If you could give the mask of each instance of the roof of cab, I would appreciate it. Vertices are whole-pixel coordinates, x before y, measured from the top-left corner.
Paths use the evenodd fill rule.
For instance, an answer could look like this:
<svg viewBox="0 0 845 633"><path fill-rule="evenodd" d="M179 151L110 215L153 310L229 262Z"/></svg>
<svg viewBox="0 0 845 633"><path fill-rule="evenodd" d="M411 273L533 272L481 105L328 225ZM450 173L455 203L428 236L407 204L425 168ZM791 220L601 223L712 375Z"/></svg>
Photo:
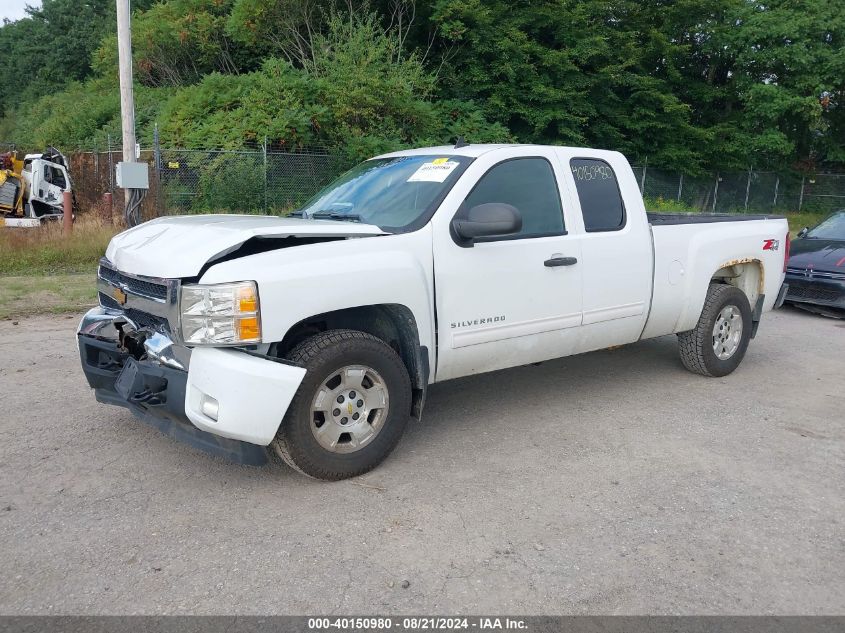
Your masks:
<svg viewBox="0 0 845 633"><path fill-rule="evenodd" d="M403 150L384 154L374 157L374 159L389 158L408 156L426 156L430 155L447 156L463 156L475 158L492 151L506 149L540 147L546 148L553 147L559 150L569 150L569 152L589 152L591 156L600 157L606 157L612 155L622 155L617 152L610 150L601 150L581 147L540 145L534 144L469 144L458 148L450 145Z"/></svg>
<svg viewBox="0 0 845 633"><path fill-rule="evenodd" d="M472 157L474 158L493 150L501 149L521 146L516 144L470 144L457 148L451 145L402 150L384 154L373 158L390 158L404 156L433 155L450 155Z"/></svg>

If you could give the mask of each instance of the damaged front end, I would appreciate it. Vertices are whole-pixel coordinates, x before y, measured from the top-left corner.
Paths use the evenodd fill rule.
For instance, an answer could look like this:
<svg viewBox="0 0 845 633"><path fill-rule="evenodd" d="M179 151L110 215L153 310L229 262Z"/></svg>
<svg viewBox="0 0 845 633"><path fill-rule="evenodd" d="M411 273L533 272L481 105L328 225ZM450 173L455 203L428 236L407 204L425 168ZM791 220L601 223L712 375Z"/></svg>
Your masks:
<svg viewBox="0 0 845 633"><path fill-rule="evenodd" d="M133 276L118 271L103 259L98 270L98 292L100 306L91 310L82 318L77 333L80 357L84 373L98 401L127 408L137 417L176 438L202 449L238 462L256 465L265 463L267 459L265 447L203 431L193 424L186 413L191 350L178 342L178 294L180 281Z"/></svg>

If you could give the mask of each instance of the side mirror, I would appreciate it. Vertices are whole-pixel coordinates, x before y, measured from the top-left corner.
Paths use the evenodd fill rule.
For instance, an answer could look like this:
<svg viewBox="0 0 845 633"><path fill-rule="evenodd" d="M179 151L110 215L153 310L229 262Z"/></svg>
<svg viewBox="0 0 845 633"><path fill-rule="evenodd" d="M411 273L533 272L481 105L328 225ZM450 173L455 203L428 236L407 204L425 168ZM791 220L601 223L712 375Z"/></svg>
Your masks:
<svg viewBox="0 0 845 633"><path fill-rule="evenodd" d="M809 231L809 227L803 227L797 234L797 238L805 238Z"/></svg>
<svg viewBox="0 0 845 633"><path fill-rule="evenodd" d="M514 206L502 203L486 203L470 208L466 213L452 221L452 229L457 237L465 241L470 242L477 238L509 235L518 233L522 228L522 215Z"/></svg>

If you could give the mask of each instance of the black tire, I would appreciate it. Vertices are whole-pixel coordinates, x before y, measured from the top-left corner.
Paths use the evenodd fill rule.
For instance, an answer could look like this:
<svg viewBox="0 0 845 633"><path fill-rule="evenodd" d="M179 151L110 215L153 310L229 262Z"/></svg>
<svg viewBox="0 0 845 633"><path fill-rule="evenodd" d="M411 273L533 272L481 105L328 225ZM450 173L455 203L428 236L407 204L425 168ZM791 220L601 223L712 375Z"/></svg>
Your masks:
<svg viewBox="0 0 845 633"><path fill-rule="evenodd" d="M307 372L283 419L276 437L271 444L274 453L295 470L314 478L326 480L339 480L360 475L376 467L393 451L404 431L411 412L411 386L407 370L398 354L383 341L367 333L351 330L329 330L302 341L287 355L287 359L304 366ZM389 395L389 404L383 424L371 442L352 453L335 453L320 445L312 431L313 415L311 407L314 398L326 377L348 365L362 365L376 370L383 381Z"/></svg>
<svg viewBox="0 0 845 633"><path fill-rule="evenodd" d="M706 300L696 327L692 330L678 334L680 357L683 364L689 371L709 377L720 377L731 373L739 366L746 352L751 337L752 323L751 309L745 293L733 286L722 284L711 284L708 289ZM720 312L726 307L733 305L740 310L742 322L742 331L738 349L728 358L723 360L717 357L714 347L713 329Z"/></svg>

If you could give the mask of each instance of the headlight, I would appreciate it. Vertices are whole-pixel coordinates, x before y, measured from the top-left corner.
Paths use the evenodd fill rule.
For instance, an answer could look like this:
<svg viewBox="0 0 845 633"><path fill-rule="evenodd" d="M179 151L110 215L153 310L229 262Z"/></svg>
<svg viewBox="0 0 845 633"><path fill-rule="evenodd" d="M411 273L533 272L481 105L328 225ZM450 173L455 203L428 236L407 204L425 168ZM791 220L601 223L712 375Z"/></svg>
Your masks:
<svg viewBox="0 0 845 633"><path fill-rule="evenodd" d="M261 334L258 293L256 283L252 281L209 285L182 285L180 304L182 337L185 344L204 345L228 345L260 342Z"/></svg>

